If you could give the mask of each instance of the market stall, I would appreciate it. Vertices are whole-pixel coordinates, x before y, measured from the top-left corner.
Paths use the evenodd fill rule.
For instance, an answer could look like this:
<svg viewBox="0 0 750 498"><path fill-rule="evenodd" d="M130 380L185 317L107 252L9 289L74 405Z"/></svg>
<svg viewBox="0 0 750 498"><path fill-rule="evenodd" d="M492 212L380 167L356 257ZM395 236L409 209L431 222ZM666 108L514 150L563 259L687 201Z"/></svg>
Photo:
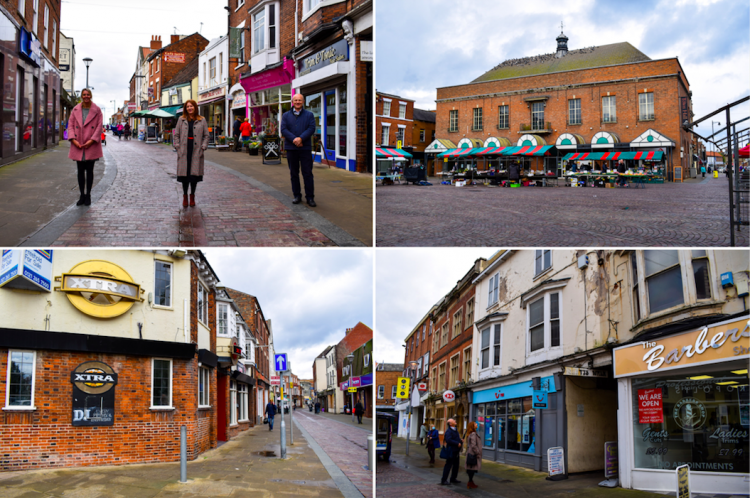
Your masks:
<svg viewBox="0 0 750 498"><path fill-rule="evenodd" d="M601 187L614 186L618 179L623 178L639 187L644 188L646 183L662 183L664 179L663 153L659 151L631 151L613 152L578 152L565 154L562 159L565 166L564 177L572 179L571 186L597 186ZM625 161L627 171L621 174L616 171L619 160Z"/></svg>
<svg viewBox="0 0 750 498"><path fill-rule="evenodd" d="M383 184L392 183L397 180L400 184L404 168L408 165L413 156L409 153L401 149L381 147L376 147L376 179L381 181Z"/></svg>

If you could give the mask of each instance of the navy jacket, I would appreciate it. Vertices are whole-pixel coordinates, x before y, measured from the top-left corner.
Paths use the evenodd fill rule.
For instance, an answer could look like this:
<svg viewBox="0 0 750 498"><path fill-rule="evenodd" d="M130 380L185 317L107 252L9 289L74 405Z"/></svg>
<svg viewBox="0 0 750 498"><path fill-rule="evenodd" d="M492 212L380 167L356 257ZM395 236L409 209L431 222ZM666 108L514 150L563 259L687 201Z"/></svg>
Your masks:
<svg viewBox="0 0 750 498"><path fill-rule="evenodd" d="M275 416L276 410L276 406L272 403L269 402L266 407L266 413L269 419L270 418L274 418Z"/></svg>
<svg viewBox="0 0 750 498"><path fill-rule="evenodd" d="M298 116L294 114L292 109L283 114L280 127L281 133L285 139L285 150L312 150L311 137L316 129L315 116L309 111L302 109ZM293 140L298 137L302 139L302 146L298 147L293 144Z"/></svg>
<svg viewBox="0 0 750 498"><path fill-rule="evenodd" d="M444 435L444 443L447 447L451 454L450 458L456 458L460 456L460 449L459 445L463 443L456 429L448 427Z"/></svg>
<svg viewBox="0 0 750 498"><path fill-rule="evenodd" d="M236 136L240 135L240 129L241 121L236 119L233 125L233 135Z"/></svg>

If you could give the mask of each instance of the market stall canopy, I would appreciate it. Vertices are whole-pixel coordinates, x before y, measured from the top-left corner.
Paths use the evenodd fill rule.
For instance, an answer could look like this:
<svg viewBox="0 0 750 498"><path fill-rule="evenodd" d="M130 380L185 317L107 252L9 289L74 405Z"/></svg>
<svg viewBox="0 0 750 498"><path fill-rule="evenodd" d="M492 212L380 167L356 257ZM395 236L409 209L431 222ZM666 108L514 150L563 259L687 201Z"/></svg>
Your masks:
<svg viewBox="0 0 750 498"><path fill-rule="evenodd" d="M575 160L573 161L594 160L636 160L659 161L663 158L663 152L659 151L644 151L642 152L606 152L568 153L561 159L564 161Z"/></svg>
<svg viewBox="0 0 750 498"><path fill-rule="evenodd" d="M518 151L514 152L513 155L538 156L550 155L550 150L555 146L547 145L540 145L538 146L526 146L520 147Z"/></svg>
<svg viewBox="0 0 750 498"><path fill-rule="evenodd" d="M493 146L489 146L491 147L487 147L474 149L473 155L479 156L496 155L502 155L503 151L511 147L503 146L499 147Z"/></svg>
<svg viewBox="0 0 750 498"><path fill-rule="evenodd" d="M176 117L178 113L178 112L182 107L182 105L174 105L176 106L172 106L161 108L162 111L169 113L172 117Z"/></svg>
<svg viewBox="0 0 750 498"><path fill-rule="evenodd" d="M147 111L141 110L137 111L136 111L130 114L131 117L139 117L144 115Z"/></svg>
<svg viewBox="0 0 750 498"><path fill-rule="evenodd" d="M471 155L473 151L477 150L477 149L469 147L462 148L452 149L439 154L437 157L452 157L467 156Z"/></svg>
<svg viewBox="0 0 750 498"><path fill-rule="evenodd" d="M424 153L439 153L444 152L448 150L457 148L456 144L451 141L447 139L436 139L426 147Z"/></svg>
<svg viewBox="0 0 750 498"><path fill-rule="evenodd" d="M376 150L376 157L381 158L412 158L413 156L409 153L401 149L383 148L378 147Z"/></svg>
<svg viewBox="0 0 750 498"><path fill-rule="evenodd" d="M149 111L145 116L156 118L170 118L174 117L174 115L160 108L153 111Z"/></svg>
<svg viewBox="0 0 750 498"><path fill-rule="evenodd" d="M740 149L739 149L738 153L740 157L750 157L750 144L749 144L744 147Z"/></svg>

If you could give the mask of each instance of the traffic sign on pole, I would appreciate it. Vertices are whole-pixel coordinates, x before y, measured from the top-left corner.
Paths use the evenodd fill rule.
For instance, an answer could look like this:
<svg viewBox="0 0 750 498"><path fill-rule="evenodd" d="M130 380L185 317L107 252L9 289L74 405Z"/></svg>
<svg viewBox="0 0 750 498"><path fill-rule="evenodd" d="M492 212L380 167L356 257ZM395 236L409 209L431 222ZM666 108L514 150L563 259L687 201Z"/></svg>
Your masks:
<svg viewBox="0 0 750 498"><path fill-rule="evenodd" d="M286 353L281 353L279 354L275 354L274 362L276 367L276 372L286 372L288 369L288 361Z"/></svg>
<svg viewBox="0 0 750 498"><path fill-rule="evenodd" d="M348 392L352 393L356 393L357 392L357 388L355 387L349 387L348 390Z"/></svg>
<svg viewBox="0 0 750 498"><path fill-rule="evenodd" d="M398 377L396 397L404 399L409 398L410 384L410 379L407 377Z"/></svg>

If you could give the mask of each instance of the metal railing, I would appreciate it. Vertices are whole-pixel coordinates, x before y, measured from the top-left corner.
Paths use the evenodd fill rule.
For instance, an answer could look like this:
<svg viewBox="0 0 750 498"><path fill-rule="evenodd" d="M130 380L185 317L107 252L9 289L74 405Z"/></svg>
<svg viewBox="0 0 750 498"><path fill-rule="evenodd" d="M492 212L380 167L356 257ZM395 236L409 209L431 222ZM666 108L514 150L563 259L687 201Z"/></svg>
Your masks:
<svg viewBox="0 0 750 498"><path fill-rule="evenodd" d="M551 122L534 122L530 123L520 123L519 131L523 132L536 133L551 133L553 130Z"/></svg>

